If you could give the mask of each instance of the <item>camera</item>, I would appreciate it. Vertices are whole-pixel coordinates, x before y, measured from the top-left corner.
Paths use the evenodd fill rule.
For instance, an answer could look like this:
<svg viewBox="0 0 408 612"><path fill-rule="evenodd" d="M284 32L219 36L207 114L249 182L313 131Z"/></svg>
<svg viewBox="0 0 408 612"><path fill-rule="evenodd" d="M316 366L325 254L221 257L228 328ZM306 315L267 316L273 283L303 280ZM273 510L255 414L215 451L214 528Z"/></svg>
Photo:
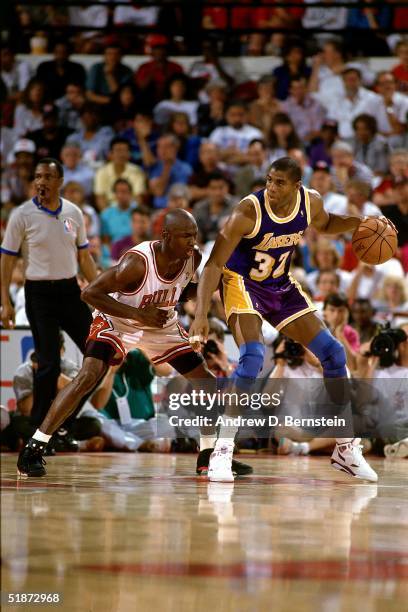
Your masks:
<svg viewBox="0 0 408 612"><path fill-rule="evenodd" d="M285 338L284 350L281 352L274 355L275 359L280 357L286 360L287 364L291 367L298 367L302 365L304 359L305 351L304 347L300 344L288 338Z"/></svg>
<svg viewBox="0 0 408 612"><path fill-rule="evenodd" d="M380 367L385 368L390 367L395 364L398 356L397 351L398 345L406 340L407 336L404 330L400 329L392 329L388 324L381 329L375 337L371 340L369 355L375 356L379 357L379 361Z"/></svg>

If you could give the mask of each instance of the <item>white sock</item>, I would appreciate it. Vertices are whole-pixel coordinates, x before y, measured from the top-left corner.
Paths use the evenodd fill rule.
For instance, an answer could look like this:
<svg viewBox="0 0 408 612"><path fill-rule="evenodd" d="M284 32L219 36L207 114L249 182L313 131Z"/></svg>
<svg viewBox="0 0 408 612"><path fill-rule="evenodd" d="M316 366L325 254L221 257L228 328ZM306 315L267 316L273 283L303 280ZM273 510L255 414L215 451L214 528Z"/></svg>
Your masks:
<svg viewBox="0 0 408 612"><path fill-rule="evenodd" d="M362 438L338 438L335 443L339 445L349 443L353 443L353 445L357 445L360 443L361 439Z"/></svg>
<svg viewBox="0 0 408 612"><path fill-rule="evenodd" d="M33 439L47 444L51 437L51 435L48 435L42 432L41 432L38 428L32 437Z"/></svg>
<svg viewBox="0 0 408 612"><path fill-rule="evenodd" d="M215 448L220 448L224 446L234 446L234 438L238 431L238 427L227 426L221 425L220 427L219 436Z"/></svg>
<svg viewBox="0 0 408 612"><path fill-rule="evenodd" d="M199 447L200 445L200 451L202 451L208 449L213 449L215 446L217 440L217 436L215 434L213 435L209 435L203 436L205 435L200 435L200 442Z"/></svg>

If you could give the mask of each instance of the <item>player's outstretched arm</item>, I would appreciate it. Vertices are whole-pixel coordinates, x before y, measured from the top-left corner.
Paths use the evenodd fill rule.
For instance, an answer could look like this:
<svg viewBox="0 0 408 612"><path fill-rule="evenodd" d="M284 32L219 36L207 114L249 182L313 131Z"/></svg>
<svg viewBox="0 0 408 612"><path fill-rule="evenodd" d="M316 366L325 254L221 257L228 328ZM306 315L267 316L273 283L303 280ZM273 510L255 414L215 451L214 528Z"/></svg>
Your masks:
<svg viewBox="0 0 408 612"><path fill-rule="evenodd" d="M132 293L136 291L143 281L145 273L145 264L143 259L135 253L128 253L119 264L102 273L83 290L81 296L82 300L106 314L117 317L134 320L144 325L155 327L163 327L168 317L168 313L153 306L147 306L143 308L136 308L122 303L112 298L110 294L117 292Z"/></svg>
<svg viewBox="0 0 408 612"><path fill-rule="evenodd" d="M311 221L311 225L317 229L320 233L333 235L353 231L359 226L363 218L362 216L354 215L335 215L324 210L323 199L317 191L310 191L309 195L310 199Z"/></svg>
<svg viewBox="0 0 408 612"><path fill-rule="evenodd" d="M310 191L311 225L317 229L319 233L333 235L344 233L353 232L360 224L362 220L368 218L361 215L354 214L350 215L338 215L329 213L324 209L323 200L317 191ZM395 229L394 225L385 217L381 216L380 219L388 224Z"/></svg>
<svg viewBox="0 0 408 612"><path fill-rule="evenodd" d="M238 205L232 214L228 219L218 235L208 261L205 266L198 285L197 296L197 307L195 319L190 328L190 338L195 337L201 337L203 341L207 341L208 331L207 314L209 309L212 295L218 288L223 268L241 239L252 232L255 226L256 218L255 210L251 200L243 200ZM198 349L200 344L198 339L196 343L192 342L193 347Z"/></svg>

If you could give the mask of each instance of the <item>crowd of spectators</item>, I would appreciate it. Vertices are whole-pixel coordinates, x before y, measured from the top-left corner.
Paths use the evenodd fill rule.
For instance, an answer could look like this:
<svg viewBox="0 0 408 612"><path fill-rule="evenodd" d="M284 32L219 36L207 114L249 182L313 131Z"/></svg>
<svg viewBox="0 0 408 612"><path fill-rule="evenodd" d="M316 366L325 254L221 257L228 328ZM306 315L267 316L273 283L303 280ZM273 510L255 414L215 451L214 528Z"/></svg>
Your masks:
<svg viewBox="0 0 408 612"><path fill-rule="evenodd" d="M346 347L349 370L359 376L366 372L367 347L383 322L396 327L408 322L408 136L408 40L400 39L393 50L396 60L391 68L371 75L363 64L346 57L341 41L328 35L315 39L319 49L308 62L302 40L285 36L281 65L255 81L237 82L228 61L218 57L217 46L210 37L203 42L202 54L186 72L178 62L169 59L169 39L159 33L148 38L150 57L134 71L122 61L123 48L114 39L106 42L101 60L87 69L69 59L70 44L55 40L53 60L40 63L35 72L29 63L17 58L12 46L3 46L1 77L3 118L2 135L2 232L13 209L34 195L33 174L37 159L47 156L58 158L65 169L62 195L80 207L85 217L91 253L101 271L116 262L128 248L145 240L160 238L165 211L178 207L191 211L196 219L205 263L217 234L236 203L249 192L264 189L267 167L276 159L289 154L302 165L304 186L320 191L327 211L338 214L386 215L398 228L398 250L391 260L376 267L359 262L351 249L351 235L340 235L331 239L318 237L311 227L297 247L292 273L312 299L336 336ZM217 373L229 373L231 366L220 338L226 329L219 297L215 294L211 314L216 320L213 350L206 353ZM265 14L254 18L290 28L301 19L304 27L314 27L323 16L311 5L303 13L265 8ZM28 323L24 311L23 272L20 264L14 271L12 297L20 326ZM363 18L357 9L333 8L325 11L331 30L353 16L356 28ZM204 12L205 28L222 27L222 7L207 7ZM194 314L194 302L180 308L181 319L187 328ZM138 11L153 22L155 8L140 9L117 6L117 20L122 11ZM95 24L105 6L77 8L77 14L96 9ZM18 19L39 18L30 7L24 7ZM391 5L374 18L391 20ZM335 324L329 320L333 309L344 309ZM65 20L70 13L56 8L54 18ZM85 40L97 45L94 34ZM293 448L285 441L283 449Z"/></svg>

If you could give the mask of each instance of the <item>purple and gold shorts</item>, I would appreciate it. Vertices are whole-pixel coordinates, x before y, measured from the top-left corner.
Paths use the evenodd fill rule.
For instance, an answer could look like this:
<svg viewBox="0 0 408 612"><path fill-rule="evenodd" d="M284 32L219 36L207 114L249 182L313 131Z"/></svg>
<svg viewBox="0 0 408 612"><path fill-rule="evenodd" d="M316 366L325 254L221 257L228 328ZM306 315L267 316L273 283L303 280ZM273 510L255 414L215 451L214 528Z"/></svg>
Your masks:
<svg viewBox="0 0 408 612"><path fill-rule="evenodd" d="M299 283L291 276L287 277L287 282L277 287L272 286L266 287L260 283L243 277L239 274L224 267L222 281L222 293L227 322L232 313L241 314L247 313L254 314L267 321L279 331L289 323L309 312L317 311L312 301L302 289Z"/></svg>

